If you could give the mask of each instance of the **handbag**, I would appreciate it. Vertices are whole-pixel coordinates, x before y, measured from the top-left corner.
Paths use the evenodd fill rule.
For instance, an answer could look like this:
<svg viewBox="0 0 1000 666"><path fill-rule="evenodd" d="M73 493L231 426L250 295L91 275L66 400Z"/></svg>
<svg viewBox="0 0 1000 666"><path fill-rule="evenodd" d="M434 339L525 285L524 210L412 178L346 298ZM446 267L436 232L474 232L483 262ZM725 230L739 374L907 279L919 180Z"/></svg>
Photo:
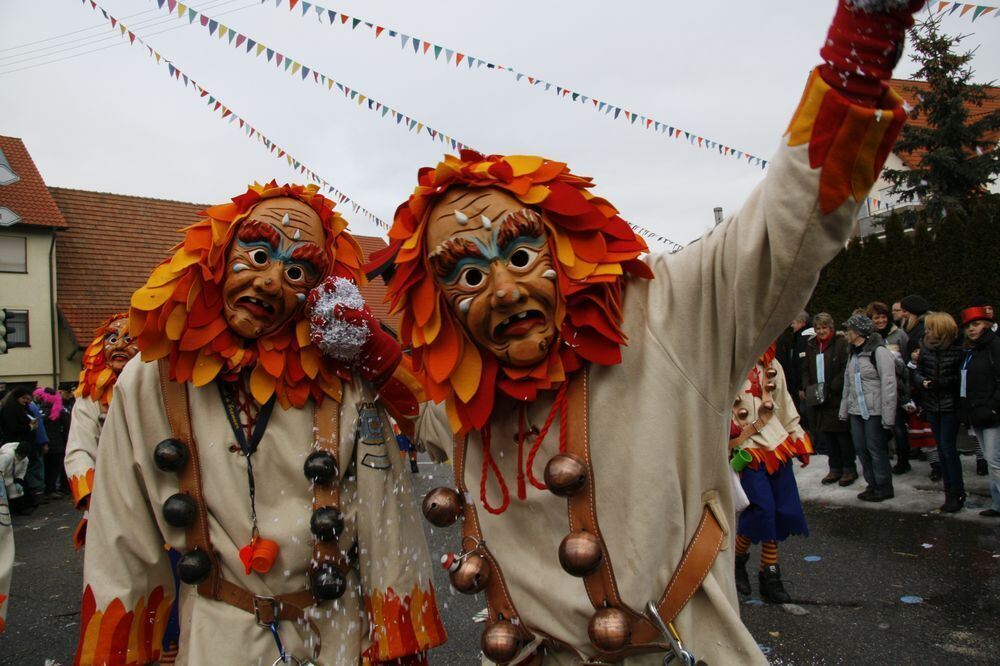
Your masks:
<svg viewBox="0 0 1000 666"><path fill-rule="evenodd" d="M808 407L816 407L824 404L827 398L826 383L817 383L819 384L808 385L805 389L805 400Z"/></svg>

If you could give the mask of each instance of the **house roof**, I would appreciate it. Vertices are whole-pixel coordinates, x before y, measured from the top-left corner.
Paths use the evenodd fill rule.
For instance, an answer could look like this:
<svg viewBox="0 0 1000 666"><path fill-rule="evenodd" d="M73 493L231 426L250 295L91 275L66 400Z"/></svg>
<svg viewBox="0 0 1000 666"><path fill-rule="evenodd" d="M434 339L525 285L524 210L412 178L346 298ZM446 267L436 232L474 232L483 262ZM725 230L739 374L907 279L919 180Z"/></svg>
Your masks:
<svg viewBox="0 0 1000 666"><path fill-rule="evenodd" d="M20 179L16 182L0 187L0 205L8 208L20 216L21 220L16 224L25 226L59 229L65 228L67 224L55 203L22 140L14 137L0 136L0 149L12 169Z"/></svg>
<svg viewBox="0 0 1000 666"><path fill-rule="evenodd" d="M892 88L911 106L915 106L918 101L917 97L921 93L930 89L930 84L923 81L900 79L893 79L890 83ZM1000 88L988 86L986 90L987 96L981 106L966 104L969 115L970 121L974 121L980 117L1000 109ZM905 165L911 169L917 168L925 151L919 150L912 153L897 153ZM918 118L909 118L907 122L918 127L928 127L927 117L922 116ZM995 143L1000 141L1000 130L987 135L987 139Z"/></svg>
<svg viewBox="0 0 1000 666"><path fill-rule="evenodd" d="M183 238L179 231L197 220L197 215L206 205L179 201L52 187L50 192L69 225L69 229L57 235L57 281L59 309L77 344L83 346L89 343L93 330L110 314L127 310L132 292L140 287L156 265L168 256L172 247ZM361 289L375 315L397 331L396 322L388 320L388 307L384 304L385 288L380 279ZM387 245L381 238L357 236L366 255Z"/></svg>

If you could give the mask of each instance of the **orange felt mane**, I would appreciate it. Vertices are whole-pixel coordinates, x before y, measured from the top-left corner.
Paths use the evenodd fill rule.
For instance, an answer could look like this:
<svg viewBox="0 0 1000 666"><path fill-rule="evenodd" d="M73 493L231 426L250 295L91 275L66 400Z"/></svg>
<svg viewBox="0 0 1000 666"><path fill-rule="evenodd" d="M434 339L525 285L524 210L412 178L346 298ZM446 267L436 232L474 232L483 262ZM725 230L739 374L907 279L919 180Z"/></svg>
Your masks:
<svg viewBox="0 0 1000 666"><path fill-rule="evenodd" d="M105 408L109 407L114 385L118 376L111 368L107 366L105 354L105 338L114 322L128 317L128 313L120 313L109 316L94 332L94 338L84 352L82 362L82 369L75 395L85 397L99 403Z"/></svg>
<svg viewBox="0 0 1000 666"><path fill-rule="evenodd" d="M498 390L518 400L536 400L538 390L555 388L586 361L609 366L621 362L621 346L627 342L620 328L624 273L651 279L651 270L637 257L649 250L609 202L590 193L591 179L572 174L565 164L533 156L485 156L467 149L457 157L448 155L436 168L421 168L414 193L396 211L387 249L372 256L373 266L394 257L395 271L387 286L393 312L403 312L401 331L404 345L411 345L416 369L423 372L428 396L438 402L445 400L452 429L458 433L485 426L489 419ZM531 368L502 367L493 355L481 352L454 318L429 268L425 236L429 212L442 195L452 186L501 188L543 215L562 300L556 314L559 335L545 359Z"/></svg>
<svg viewBox="0 0 1000 666"><path fill-rule="evenodd" d="M257 202L274 197L292 197L307 204L320 215L325 235L325 251L330 261L326 274L352 279L359 285L364 283L361 248L346 230L347 222L333 210L333 203L318 193L317 185L278 185L273 181L265 185L256 184L227 204L213 206L198 214L206 218L184 229L185 236L172 255L155 269L144 286L132 295L129 326L144 361L169 358L170 379L203 387L221 375L233 375L250 368L250 390L261 405L276 394L280 406L302 408L311 395L318 404L325 395L339 401L341 393L341 378L351 378L348 370L320 352L310 341L310 327L303 309L278 330L256 340L246 340L232 333L224 319L222 285L225 273L227 250L239 225Z"/></svg>

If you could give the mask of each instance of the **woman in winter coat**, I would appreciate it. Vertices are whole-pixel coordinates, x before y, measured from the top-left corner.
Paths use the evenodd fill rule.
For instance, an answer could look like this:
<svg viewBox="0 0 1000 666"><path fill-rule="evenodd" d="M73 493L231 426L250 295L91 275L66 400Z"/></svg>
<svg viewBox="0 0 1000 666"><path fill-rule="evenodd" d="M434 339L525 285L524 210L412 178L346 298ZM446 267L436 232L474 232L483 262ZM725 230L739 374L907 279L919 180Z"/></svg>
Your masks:
<svg viewBox="0 0 1000 666"><path fill-rule="evenodd" d="M958 405L960 389L960 378L964 352L955 342L958 332L957 324L950 314L937 312L927 315L925 322L925 334L920 346L920 353L915 372L915 381L921 406L934 434L942 466L946 502L940 507L943 512L955 512L963 508L965 499L964 482L957 447L957 436L959 424Z"/></svg>
<svg viewBox="0 0 1000 666"><path fill-rule="evenodd" d="M965 355L962 364L966 382L960 382L960 411L963 421L971 425L981 445L988 468L992 506L980 512L981 516L996 518L1000 516L1000 339L992 329L994 316L992 308L978 307L964 308L961 319L966 335Z"/></svg>
<svg viewBox="0 0 1000 666"><path fill-rule="evenodd" d="M849 421L850 429L856 452L868 487L857 496L859 500L873 502L881 502L894 496L888 448L888 436L895 422L897 401L895 362L870 318L862 314L855 314L844 324L846 337L850 351L844 378L839 414L841 420Z"/></svg>
<svg viewBox="0 0 1000 666"><path fill-rule="evenodd" d="M891 320L889 307L885 303L876 301L868 304L865 312L873 321L877 331L882 337L888 348L894 355L899 354L897 361L897 388L902 389L906 384L905 378L907 374L905 363L908 359L904 357L908 346L908 335ZM907 416L901 405L908 401L903 399L904 390L899 390L896 420L892 435L894 441L896 456L896 463L892 469L893 474L902 474L910 471L911 467L909 461L909 445L906 426ZM903 366L899 368L899 358L904 362Z"/></svg>
<svg viewBox="0 0 1000 666"><path fill-rule="evenodd" d="M3 434L3 443L18 442L34 443L34 430L36 426L28 411L27 405L31 402L31 394L26 388L15 388L5 396L0 407L0 430Z"/></svg>
<svg viewBox="0 0 1000 666"><path fill-rule="evenodd" d="M822 480L823 485L837 483L841 486L849 486L857 480L854 446L847 423L839 419L840 398L843 393L844 374L849 354L847 339L843 336L836 334L834 320L828 313L818 313L812 321L816 335L806 343L806 359L801 365L800 397L807 405L809 423L813 432L825 448L828 456L829 472Z"/></svg>

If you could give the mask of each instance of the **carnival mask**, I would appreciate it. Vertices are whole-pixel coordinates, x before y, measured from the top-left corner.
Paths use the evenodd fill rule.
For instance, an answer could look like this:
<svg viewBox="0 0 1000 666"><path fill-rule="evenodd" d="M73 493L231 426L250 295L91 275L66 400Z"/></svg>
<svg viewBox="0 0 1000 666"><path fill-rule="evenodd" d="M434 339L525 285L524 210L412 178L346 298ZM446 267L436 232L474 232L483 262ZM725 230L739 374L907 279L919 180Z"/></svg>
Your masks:
<svg viewBox="0 0 1000 666"><path fill-rule="evenodd" d="M137 347L132 337L128 333L128 318L122 317L111 322L108 327L108 331L105 335L104 342L104 351L106 364L115 374L119 374L127 363L137 352Z"/></svg>
<svg viewBox="0 0 1000 666"><path fill-rule="evenodd" d="M505 365L517 367L531 366L543 360L554 341L558 328L556 316L559 295L553 261L547 241L548 234L540 214L524 205L512 196L496 188L454 188L431 210L427 233L430 266L452 312L478 346L494 355Z"/></svg>
<svg viewBox="0 0 1000 666"><path fill-rule="evenodd" d="M247 339L255 339L277 330L296 314L302 306L309 290L317 284L325 273L329 262L324 249L324 234L320 217L309 205L297 199L277 196L257 204L239 226L228 252L226 270L223 283L224 313L229 326L237 335Z"/></svg>

